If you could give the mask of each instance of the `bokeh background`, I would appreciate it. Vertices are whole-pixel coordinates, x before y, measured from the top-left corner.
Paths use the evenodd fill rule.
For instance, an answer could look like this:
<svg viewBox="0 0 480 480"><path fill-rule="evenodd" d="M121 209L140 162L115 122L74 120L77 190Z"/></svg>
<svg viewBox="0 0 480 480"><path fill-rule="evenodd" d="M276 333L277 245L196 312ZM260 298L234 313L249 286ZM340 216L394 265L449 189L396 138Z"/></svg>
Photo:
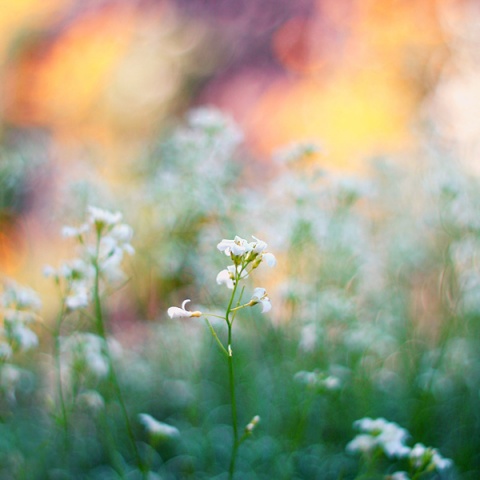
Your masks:
<svg viewBox="0 0 480 480"><path fill-rule="evenodd" d="M32 237L40 242L47 234L41 215L54 208L65 176L90 176L114 183L129 182L132 167L161 133L190 107L213 104L232 116L241 125L252 160L265 166L272 151L292 141L318 141L325 150L318 163L329 168L365 172L366 158L386 154L414 164L419 145L434 133L436 142L459 153L459 158L476 170L477 138L479 9L475 1L431 0L416 2L362 0L238 1L84 1L52 0L40 3L28 0L14 2L3 2L0 23L0 63L1 87L0 128L4 157L12 153L21 157L16 174L22 181L11 191L3 187L1 259L2 268L9 272L21 271L29 266Z"/></svg>
<svg viewBox="0 0 480 480"><path fill-rule="evenodd" d="M222 294L215 291L215 272L224 267L214 248L219 239L254 233L266 240L280 260L275 275L259 273L277 308L268 322L252 314L244 326L242 349L252 348L252 359L240 365L243 404L267 417L266 435L246 451L242 466L257 462L259 474L241 478L269 478L272 463L289 478L354 478L356 466L343 452L354 420L364 415L389 416L455 460L460 478L478 479L480 360L478 356L480 307L478 177L480 173L480 4L474 0L43 0L0 1L0 272L41 292L44 322L51 323L59 304L52 287L42 276L42 267L72 256L72 245L60 236L62 224L81 224L88 204L122 211L135 232L128 284L109 299L109 328L124 346L145 362L124 375L132 411L150 409L191 434L182 448L197 460L185 462L168 446L161 453L165 478L223 478L227 397L214 352L205 355L198 328L171 326L164 312L189 297L204 305L221 303ZM296 372L319 369L337 373L346 386L338 397L310 401L293 385ZM320 145L288 171L276 152L296 141ZM226 122L213 113L190 114L206 105L225 113ZM195 463L207 450L218 462ZM278 399L274 390L288 384L286 398ZM192 464L205 476L185 476ZM172 359L172 350L185 352L176 364ZM200 443L210 431L211 449ZM309 413L312 404L328 418ZM264 400L274 398L278 413ZM316 182L327 171L332 177ZM283 374L274 368L283 361Z"/></svg>

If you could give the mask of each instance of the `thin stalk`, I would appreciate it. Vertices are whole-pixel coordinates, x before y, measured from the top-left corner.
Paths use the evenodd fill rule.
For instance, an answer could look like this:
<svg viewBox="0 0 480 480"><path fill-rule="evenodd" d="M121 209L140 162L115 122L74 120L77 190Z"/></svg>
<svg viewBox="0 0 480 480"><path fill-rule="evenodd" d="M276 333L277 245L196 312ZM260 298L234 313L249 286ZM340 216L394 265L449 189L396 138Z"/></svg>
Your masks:
<svg viewBox="0 0 480 480"><path fill-rule="evenodd" d="M225 318L228 328L228 338L227 342L228 348L228 360L229 380L229 384L231 403L232 424L233 430L233 437L231 459L229 467L229 480L232 480L234 474L236 457L239 445L238 434L238 425L234 375L233 355L232 346L232 333L233 317L230 321L230 314L232 311L232 306L240 279L242 269L236 276L233 290L226 312Z"/></svg>
<svg viewBox="0 0 480 480"><path fill-rule="evenodd" d="M205 321L211 332L215 340L224 354L228 357L229 355L228 351L226 350L224 346L221 342L216 332L208 319L208 318L205 317Z"/></svg>
<svg viewBox="0 0 480 480"><path fill-rule="evenodd" d="M235 393L234 368L233 363L233 356L231 347L232 337L232 328L230 323L228 326L228 358L229 378L229 382L231 402L232 419L233 433L233 441L231 459L229 469L229 480L233 479L235 464L236 457L239 444L238 437L238 428L237 411Z"/></svg>
<svg viewBox="0 0 480 480"><path fill-rule="evenodd" d="M63 426L66 441L65 443L67 446L68 438L68 431L69 429L67 412L63 392L61 374L61 363L60 356L61 352L60 339L61 326L65 315L65 304L63 299L53 335L54 339L54 354L56 374L56 385L62 419L62 428Z"/></svg>
<svg viewBox="0 0 480 480"><path fill-rule="evenodd" d="M96 253L95 258L93 263L95 272L94 285L94 304L95 310L97 331L99 336L104 340L105 348L105 352L109 366L109 375L115 391L116 396L122 412L126 426L128 435L130 439L139 470L142 472L144 479L148 477L136 443L134 434L123 397L114 366L106 335L105 324L102 309L99 290L100 274L98 261L99 257L99 251L101 234L98 233L97 238Z"/></svg>

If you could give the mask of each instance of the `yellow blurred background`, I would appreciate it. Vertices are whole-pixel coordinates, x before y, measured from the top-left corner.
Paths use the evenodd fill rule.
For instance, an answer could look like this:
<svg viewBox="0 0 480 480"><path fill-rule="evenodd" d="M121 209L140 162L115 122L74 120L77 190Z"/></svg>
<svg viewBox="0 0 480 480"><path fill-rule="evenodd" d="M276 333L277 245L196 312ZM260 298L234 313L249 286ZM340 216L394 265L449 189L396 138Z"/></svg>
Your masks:
<svg viewBox="0 0 480 480"><path fill-rule="evenodd" d="M1 78L0 135L5 146L11 137L41 135L49 169L42 184L52 198L66 176L89 174L117 185L129 180L132 164L160 132L191 106L214 105L231 114L245 132L247 145L259 162L266 162L274 150L293 141L310 140L321 144L325 152L317 161L328 168L362 172L369 157L386 154L403 158L414 157L423 127L433 124L441 133L444 141L458 144L471 163L475 165L478 130L475 105L480 102L476 48L480 35L474 27L480 18L479 9L474 1L446 0L314 0L261 2L257 0L229 0L204 2L200 0L140 1L19 0L14 2L2 0L0 20L0 72ZM12 230L3 226L0 259L6 273L26 264L27 236L48 244L49 238L35 205Z"/></svg>

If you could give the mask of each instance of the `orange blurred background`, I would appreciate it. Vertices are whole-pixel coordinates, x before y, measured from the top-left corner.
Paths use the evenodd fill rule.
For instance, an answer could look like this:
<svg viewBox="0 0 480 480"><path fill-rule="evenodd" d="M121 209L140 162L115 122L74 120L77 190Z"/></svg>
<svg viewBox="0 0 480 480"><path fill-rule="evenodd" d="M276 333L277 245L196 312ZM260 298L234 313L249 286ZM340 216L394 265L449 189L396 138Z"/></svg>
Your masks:
<svg viewBox="0 0 480 480"><path fill-rule="evenodd" d="M319 142L326 152L317 161L330 168L362 172L369 157L386 154L406 158L415 154L423 127L433 123L447 142L458 142L475 162L477 130L474 107L480 100L477 81L480 71L475 60L475 48L480 36L473 25L480 18L479 9L473 1L437 0L409 1L393 0L268 0L192 0L138 1L21 0L2 3L0 21L0 70L1 80L0 135L5 146L11 139L40 135L49 168L44 182L51 197L66 176L76 175L75 164L87 165L90 174L116 184L127 180L133 163L166 126L190 107L207 104L217 106L231 114L245 131L247 147L260 159L267 159L276 149L293 141L310 140ZM5 271L14 270L27 260L15 252L27 233L41 239L45 229L37 215L24 213L21 228L8 235L8 227L3 227L0 254Z"/></svg>

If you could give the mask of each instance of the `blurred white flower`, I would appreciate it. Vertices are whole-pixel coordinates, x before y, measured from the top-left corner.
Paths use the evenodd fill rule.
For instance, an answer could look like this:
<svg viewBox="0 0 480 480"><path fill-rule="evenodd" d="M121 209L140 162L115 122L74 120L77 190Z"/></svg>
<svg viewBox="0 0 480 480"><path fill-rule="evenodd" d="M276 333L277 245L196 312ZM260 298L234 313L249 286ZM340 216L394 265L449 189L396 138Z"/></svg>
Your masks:
<svg viewBox="0 0 480 480"><path fill-rule="evenodd" d="M61 232L63 237L68 238L76 237L80 237L89 230L90 226L87 224L82 224L80 227L76 228L77 227L65 226L63 227Z"/></svg>
<svg viewBox="0 0 480 480"><path fill-rule="evenodd" d="M85 281L77 281L71 283L69 292L65 298L65 303L66 307L70 310L76 310L81 308L85 308L89 305L90 301L90 288Z"/></svg>
<svg viewBox="0 0 480 480"><path fill-rule="evenodd" d="M110 369L108 357L105 352L105 342L100 336L90 333L82 333L76 332L70 336L61 338L61 351L65 366L69 368L70 372L65 372L70 375L72 371L82 374L91 374L98 378L102 378L106 377Z"/></svg>
<svg viewBox="0 0 480 480"><path fill-rule="evenodd" d="M112 212L92 206L88 206L89 218L89 222L97 227L97 231L101 231L105 226L112 226L118 224L122 218L122 214L119 212Z"/></svg>
<svg viewBox="0 0 480 480"><path fill-rule="evenodd" d="M370 449L378 447L389 457L402 458L409 455L411 449L407 446L404 443L409 436L408 431L402 428L394 422L389 422L383 418L372 419L367 417L354 422L354 427L360 430L361 434L359 435L347 445L347 451L355 451L354 449L357 445L364 446L368 444ZM358 446L358 451L362 451ZM366 437L372 437L369 439Z"/></svg>
<svg viewBox="0 0 480 480"><path fill-rule="evenodd" d="M306 385L311 388L314 388L325 391L331 391L338 390L341 386L341 380L337 377L333 375L330 375L324 372L316 371L310 372L304 371L300 371L295 374L294 379Z"/></svg>
<svg viewBox="0 0 480 480"><path fill-rule="evenodd" d="M377 446L377 442L375 438L371 435L367 434L359 434L352 440L347 444L346 448L347 452L352 453L358 453L358 452L367 454L374 450Z"/></svg>
<svg viewBox="0 0 480 480"><path fill-rule="evenodd" d="M392 474L387 476L386 479L387 480L410 480L410 478L406 472L402 471L397 471L399 472L395 472Z"/></svg>
<svg viewBox="0 0 480 480"><path fill-rule="evenodd" d="M189 302L190 302L190 299L185 299L182 304L182 307L170 307L167 312L170 318L182 318L199 317L203 314L199 311L189 311L185 309L185 305Z"/></svg>
<svg viewBox="0 0 480 480"><path fill-rule="evenodd" d="M269 267L275 267L277 262L275 256L271 253L267 252L265 253L263 253L261 257L265 261Z"/></svg>
<svg viewBox="0 0 480 480"><path fill-rule="evenodd" d="M250 422L246 425L245 430L248 434L252 433L255 428L260 421L260 416L256 415L255 415Z"/></svg>
<svg viewBox="0 0 480 480"><path fill-rule="evenodd" d="M157 420L149 414L142 413L138 415L140 421L144 426L148 432L151 436L157 439L177 438L180 434L179 430L175 427L165 423Z"/></svg>
<svg viewBox="0 0 480 480"><path fill-rule="evenodd" d="M256 287L249 303L250 307L251 306L261 303L262 307L262 313L265 313L271 310L271 305L270 300L267 295L266 291L264 288Z"/></svg>
<svg viewBox="0 0 480 480"><path fill-rule="evenodd" d="M409 458L411 463L416 469L420 469L423 471L442 470L448 468L452 465L452 461L441 456L437 450L431 447L426 447L421 443L416 443L409 453Z"/></svg>

